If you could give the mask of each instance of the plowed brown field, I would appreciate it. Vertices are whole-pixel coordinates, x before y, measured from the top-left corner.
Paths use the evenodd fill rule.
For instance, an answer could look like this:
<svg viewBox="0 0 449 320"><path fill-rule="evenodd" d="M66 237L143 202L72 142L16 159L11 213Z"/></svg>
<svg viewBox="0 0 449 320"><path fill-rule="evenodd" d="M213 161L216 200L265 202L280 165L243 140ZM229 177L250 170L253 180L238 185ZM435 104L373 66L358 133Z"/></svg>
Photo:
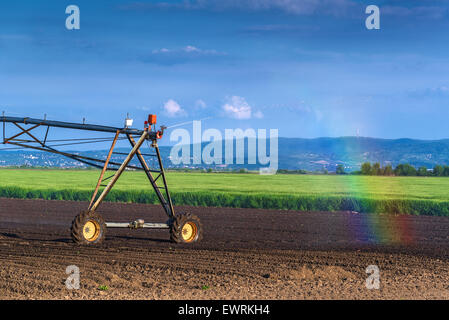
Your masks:
<svg viewBox="0 0 449 320"><path fill-rule="evenodd" d="M371 215L345 212L301 212L249 209L177 207L177 212L189 211L200 216L204 226L204 240L200 243L189 245L176 245L169 242L169 232L162 230L148 230L108 229L107 240L97 247L82 247L71 242L69 229L71 221L76 214L87 207L87 203L79 202L0 199L0 299L409 299L449 299L449 219L444 217ZM142 217L147 222L166 222L166 217L160 207L151 205L104 203L99 210L107 221L126 222ZM65 285L66 269L70 265L77 265L80 271L80 290L68 290ZM380 271L380 289L367 289L365 283L368 276L365 269L370 265L377 265ZM99 286L107 286L109 290L98 290Z"/></svg>

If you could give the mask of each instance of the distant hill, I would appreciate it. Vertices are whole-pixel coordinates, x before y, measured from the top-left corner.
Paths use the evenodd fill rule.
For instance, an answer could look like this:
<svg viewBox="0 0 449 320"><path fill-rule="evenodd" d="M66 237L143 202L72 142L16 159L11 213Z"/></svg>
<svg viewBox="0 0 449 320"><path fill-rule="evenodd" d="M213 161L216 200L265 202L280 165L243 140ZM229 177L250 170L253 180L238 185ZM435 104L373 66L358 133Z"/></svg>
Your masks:
<svg viewBox="0 0 449 320"><path fill-rule="evenodd" d="M449 164L449 139L441 140L388 139L369 138L361 137L342 137L338 138L318 138L314 139L282 138L279 141L280 157L280 167L288 169L300 168L303 169L312 169L325 166L331 171L339 164L344 164L350 171L358 170L362 162L379 162L383 165L388 164L395 166L400 163L408 163L416 167L423 166L430 168L437 164Z"/></svg>
<svg viewBox="0 0 449 320"><path fill-rule="evenodd" d="M302 169L312 171L326 169L330 171L335 171L335 167L339 164L343 164L347 171L359 170L361 163L366 161L373 162L379 162L383 165L388 164L395 166L400 163L408 163L416 167L423 166L430 168L437 164L449 165L449 139L437 140L391 139L384 139L360 137L341 137L339 138L320 138L312 139L290 138L279 138L279 168L293 170ZM33 151L0 151L0 166L40 166L70 168L77 167L85 167L85 165L62 156ZM169 159L171 147L160 147L165 167L170 168L188 167L193 168L217 168L213 165L173 165ZM261 165L248 165L247 155L245 155L245 165L220 165L220 169L234 169L239 168L258 169ZM85 155L106 158L108 150L99 150L95 151L83 151L78 153ZM123 160L124 156L120 155L113 155L116 161ZM224 160L224 145L222 154ZM245 151L247 144L245 140ZM203 143L203 147L208 143Z"/></svg>

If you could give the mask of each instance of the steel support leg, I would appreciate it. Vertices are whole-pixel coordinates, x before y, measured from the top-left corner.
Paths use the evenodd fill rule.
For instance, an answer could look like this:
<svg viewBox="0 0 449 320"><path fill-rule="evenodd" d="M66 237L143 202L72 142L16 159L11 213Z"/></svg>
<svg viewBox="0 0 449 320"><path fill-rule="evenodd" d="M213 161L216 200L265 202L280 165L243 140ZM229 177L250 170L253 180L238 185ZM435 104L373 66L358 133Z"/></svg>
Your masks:
<svg viewBox="0 0 449 320"><path fill-rule="evenodd" d="M104 166L102 170L99 178L97 184L96 188L92 196L91 201L89 205L89 210L90 210L98 192L99 188L100 188L103 177L106 171L111 157L116 143L118 137L120 133L121 132L117 131L106 160Z"/></svg>
<svg viewBox="0 0 449 320"><path fill-rule="evenodd" d="M91 206L90 211L95 211L110 191L117 181L133 157L142 145L146 139L148 135L148 131L145 131L142 135L137 143L130 152L120 167L116 172L95 203Z"/></svg>
<svg viewBox="0 0 449 320"><path fill-rule="evenodd" d="M157 145L156 146L156 154L158 158L158 162L160 166L160 174L163 178L164 187L166 194L167 199L166 200L160 190L161 189L156 182L157 178L154 178L151 173L150 169L143 156L139 149L137 152L137 156L152 186L155 191L162 206L168 217L171 219L173 218L175 214L172 202L170 195L168 191L167 185L160 155ZM131 135L127 135L130 142L132 146L135 146L135 142Z"/></svg>

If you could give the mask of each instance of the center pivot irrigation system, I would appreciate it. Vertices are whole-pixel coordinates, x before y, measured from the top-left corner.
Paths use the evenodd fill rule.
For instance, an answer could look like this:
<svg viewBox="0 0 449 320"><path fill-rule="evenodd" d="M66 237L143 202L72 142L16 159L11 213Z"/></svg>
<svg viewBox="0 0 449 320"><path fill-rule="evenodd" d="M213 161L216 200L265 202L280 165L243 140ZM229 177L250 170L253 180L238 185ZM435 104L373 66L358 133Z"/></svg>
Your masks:
<svg viewBox="0 0 449 320"><path fill-rule="evenodd" d="M199 241L202 237L202 224L197 216L189 213L175 214L173 205L168 188L161 157L157 142L162 137L166 127L162 126L160 130L156 130L156 115L149 115L143 130L131 128L133 120L126 118L124 128L120 128L98 125L74 123L27 118L13 117L8 117L3 114L0 119L3 124L3 143L21 148L26 148L58 154L94 167L101 169L100 175L87 210L82 212L75 217L71 226L71 236L75 243L89 245L101 243L105 237L107 227L136 229L140 228L159 229L169 229L171 240L176 243L191 243ZM111 190L121 175L126 169L143 170L156 194L168 218L165 223L146 223L142 218L129 223L106 222L97 210L100 205ZM84 156L77 153L57 150L56 147L86 143L104 142L113 140L106 159ZM61 128L92 131L115 134L114 138L95 138L51 140L47 139L51 128ZM131 146L131 151L127 153L113 151L118 140L128 140ZM7 138L6 128L12 123L20 131ZM154 149L156 153L144 153L140 151L145 141ZM159 168L151 168L144 157L155 157ZM126 157L122 163L111 161L112 154L118 154ZM38 138L33 130L44 127L45 134L43 139ZM136 155L140 166L129 164ZM107 170L115 171L113 175L106 178L104 176ZM108 185L102 184L109 179ZM104 188L99 195L100 187ZM58 144L54 142L64 142Z"/></svg>

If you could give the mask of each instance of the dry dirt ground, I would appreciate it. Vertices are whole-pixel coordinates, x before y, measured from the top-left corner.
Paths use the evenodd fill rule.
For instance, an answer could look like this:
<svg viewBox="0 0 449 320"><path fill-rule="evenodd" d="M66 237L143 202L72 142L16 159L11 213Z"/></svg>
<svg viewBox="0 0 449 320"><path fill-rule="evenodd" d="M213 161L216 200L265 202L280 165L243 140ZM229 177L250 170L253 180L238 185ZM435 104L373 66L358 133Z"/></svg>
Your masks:
<svg viewBox="0 0 449 320"><path fill-rule="evenodd" d="M176 245L169 242L169 232L162 230L148 230L108 229L107 238L103 244L95 247L78 246L71 242L69 228L74 215L87 207L87 203L80 202L0 199L0 299L449 299L449 218L418 216L376 216L345 212L301 212L270 210L219 208L177 207L177 212L189 211L201 217L204 227L203 242L191 245ZM160 207L151 205L104 203L99 210L107 221L126 222L142 217L147 222L166 222L166 217ZM66 289L66 267L74 264L80 269L80 290ZM379 267L380 289L366 289L366 279L371 275L365 272L369 264ZM107 286L108 290L100 290L99 286Z"/></svg>

